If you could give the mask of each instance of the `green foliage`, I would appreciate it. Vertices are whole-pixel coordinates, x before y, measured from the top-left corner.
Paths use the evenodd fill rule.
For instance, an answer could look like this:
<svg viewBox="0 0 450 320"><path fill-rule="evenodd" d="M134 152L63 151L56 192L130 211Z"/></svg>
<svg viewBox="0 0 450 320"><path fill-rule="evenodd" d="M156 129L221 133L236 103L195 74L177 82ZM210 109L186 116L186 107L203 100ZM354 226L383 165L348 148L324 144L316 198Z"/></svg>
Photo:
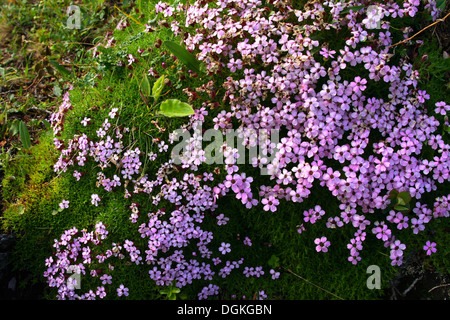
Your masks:
<svg viewBox="0 0 450 320"><path fill-rule="evenodd" d="M191 71L199 73L201 72L201 65L199 61L193 56L194 55L185 49L185 48L173 41L165 41L164 44L174 55L188 67Z"/></svg>
<svg viewBox="0 0 450 320"><path fill-rule="evenodd" d="M31 144L30 136L26 125L23 121L20 121L19 124L19 128L18 128L20 139L23 145L26 149L30 148Z"/></svg>
<svg viewBox="0 0 450 320"><path fill-rule="evenodd" d="M170 300L175 300L177 299L177 295L182 291L180 289L172 285L166 287L165 288L160 290L160 294L165 296L165 299Z"/></svg>
<svg viewBox="0 0 450 320"><path fill-rule="evenodd" d="M194 111L192 107L188 104L184 102L182 102L177 99L168 99L161 103L159 112L157 113L168 117L183 117L194 114Z"/></svg>
<svg viewBox="0 0 450 320"><path fill-rule="evenodd" d="M140 84L141 92L142 94L146 96L150 96L151 94L150 84L148 79L147 75L144 74L142 78L142 80Z"/></svg>
<svg viewBox="0 0 450 320"><path fill-rule="evenodd" d="M155 102L157 101L165 84L165 77L163 74L162 76L158 78L158 79L154 84L152 90L152 97L154 98Z"/></svg>
<svg viewBox="0 0 450 320"><path fill-rule="evenodd" d="M405 191L400 192L396 190L391 190L389 194L389 204L384 211L384 212L388 212L388 211L393 209L404 213L408 212L411 210L411 206L410 201L411 203L412 198L409 192Z"/></svg>

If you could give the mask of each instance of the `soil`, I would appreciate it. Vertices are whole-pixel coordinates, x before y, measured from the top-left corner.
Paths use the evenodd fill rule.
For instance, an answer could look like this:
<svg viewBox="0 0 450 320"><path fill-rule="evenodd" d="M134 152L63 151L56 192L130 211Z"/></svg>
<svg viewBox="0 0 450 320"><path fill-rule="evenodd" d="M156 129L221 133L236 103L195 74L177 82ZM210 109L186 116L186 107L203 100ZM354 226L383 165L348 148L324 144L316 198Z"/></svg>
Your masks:
<svg viewBox="0 0 450 320"><path fill-rule="evenodd" d="M424 266L424 257L416 254L405 261L395 279L390 281L390 288L386 292L385 300L450 300L450 274L447 272L440 272L434 268Z"/></svg>

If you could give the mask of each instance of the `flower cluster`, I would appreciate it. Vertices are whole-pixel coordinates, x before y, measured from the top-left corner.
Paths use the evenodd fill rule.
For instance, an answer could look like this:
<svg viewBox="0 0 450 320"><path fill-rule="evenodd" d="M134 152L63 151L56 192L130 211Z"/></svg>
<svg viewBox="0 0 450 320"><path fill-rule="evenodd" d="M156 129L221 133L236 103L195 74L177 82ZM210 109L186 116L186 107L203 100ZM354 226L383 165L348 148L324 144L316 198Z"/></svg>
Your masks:
<svg viewBox="0 0 450 320"><path fill-rule="evenodd" d="M205 63L208 74L223 73L228 75L221 86L226 91L222 100L230 105L214 118L216 128L228 129L237 121L242 132L261 129L288 131L276 147L272 161L267 165L271 180L275 182L275 186L260 186L262 210L275 212L281 200L301 202L308 197L315 181L328 190L341 202L341 216L327 218L327 227L334 228L350 223L356 228L356 232L363 232L368 225L375 223L374 234L381 240L395 243L391 230L381 221L370 221L370 214L386 208L389 190L406 191L418 200L426 193L437 189L437 184L449 180L449 146L437 131L439 124L438 118L446 113L450 107L443 101L436 103L436 108L429 113L426 105L431 96L418 87L419 74L407 59L401 57L394 65L390 48L393 42L388 18L414 17L419 9L419 1L378 3L369 10L359 7L359 2L308 2L302 10L292 9L286 1L278 1L272 5L278 10L267 12L259 0L241 1L238 6L235 1L221 0L213 7L198 1L187 8L186 25L197 32L187 34L184 41L187 48L197 53L197 58ZM352 35L341 48L328 48L329 44L313 40L313 34L337 33L347 28ZM387 221L400 230L413 226L414 233L423 228L423 220L398 212ZM314 223L325 214L319 210L305 212L305 222ZM353 243L349 260L356 264L362 246L360 241ZM376 96L370 87L377 83L386 87L388 95ZM425 159L421 153L425 143L436 151L433 159ZM401 264L402 249L393 249L392 259L394 264ZM229 175L224 185L228 186L240 173L236 171ZM357 76L348 76L352 67L366 70ZM372 133L381 134L379 141L369 144ZM428 1L425 8L434 13L435 3ZM258 158L250 161L256 168L260 163ZM325 12L329 12L333 19L325 19ZM305 231L305 225L301 225L299 232Z"/></svg>
<svg viewBox="0 0 450 320"><path fill-rule="evenodd" d="M217 295L219 290L219 288L218 286L213 284L209 284L208 286L204 287L200 293L198 294L198 298L199 300L206 299L210 296Z"/></svg>
<svg viewBox="0 0 450 320"><path fill-rule="evenodd" d="M110 126L107 117L92 139L83 134L70 140L66 148L61 151L61 155L55 166L56 172L65 172L71 167L78 167L73 173L78 182L83 174L78 170L86 165L89 160L97 163L101 171L97 172L97 187L102 188L107 192L123 190L125 198L132 198L136 194L148 194L153 205L161 209L144 214L139 203L134 201L130 205L130 221L138 225L138 237L146 241L148 248L139 248L133 240L126 240L121 244L113 244L113 248L97 256L98 263L103 263L113 256L124 260L128 252L129 261L138 265L144 263L151 266L148 275L159 286L174 286L181 288L199 279L211 281L216 274L224 278L243 263L243 259L236 261L228 261L222 267L219 256L231 252L230 244L222 242L216 254L208 248L213 238L212 232L204 230L200 226L205 217L205 212L214 212L217 207L216 198L222 193L217 193L215 188L208 186L208 182L212 182L216 179L214 174L197 175L193 172L169 179L171 174L178 171L172 160L162 163L154 178L142 172L141 157L150 156L154 153L143 154L139 148L127 149L123 147L123 140L129 131L125 128ZM241 197L243 202L251 197L250 184L253 179L242 174L231 176L218 185L220 190L231 190ZM90 248L82 248L83 263L87 265L93 262ZM90 200L92 205L101 206L103 200L98 193L93 193ZM220 213L217 217L217 225L226 225L229 218ZM205 290L199 294L200 299L217 293L218 287L211 291ZM197 252L184 252L184 248L197 241ZM118 287L117 292L118 296L128 296L128 288ZM81 298L71 291L70 295L60 293L57 298ZM160 151L167 151L166 144L155 140ZM111 281L106 274L100 277L102 283ZM120 170L120 175L111 173L110 167ZM100 286L99 293L103 299L105 295L104 288ZM116 110L111 110L108 116L112 118L116 116ZM165 210L162 206L166 207L172 205L173 211ZM101 235L103 229L99 226L96 234ZM48 275L50 286L53 286L53 278ZM243 245L252 245L247 237ZM64 199L60 206L67 205ZM218 272L213 269L218 264Z"/></svg>
<svg viewBox="0 0 450 320"><path fill-rule="evenodd" d="M259 267L245 267L243 273L246 277L252 277L250 276L258 277L258 278L263 275L264 275L263 267L261 266L257 266Z"/></svg>
<svg viewBox="0 0 450 320"><path fill-rule="evenodd" d="M340 204L337 216L330 216L318 205L304 212L298 233L303 233L311 224L324 223L330 230L351 224L355 229L354 236L347 245L350 253L348 260L354 264L358 263L368 229L389 248L393 265L401 265L406 246L395 238L394 230L410 229L418 234L431 219L448 217L450 196L437 198L433 210L418 202L409 214L392 210L385 219L371 219L376 213L387 207L389 190L406 191L417 200L449 179L450 166L449 162L450 146L438 132L439 120L450 108L445 101L436 103L435 108L428 110L429 95L418 87L419 74L406 58L393 59L391 27L387 19L406 16L415 17L419 8L419 1L377 3L376 10L368 11L357 1L308 1L302 10L292 9L286 0L271 1L271 11L259 0L219 0L172 6L163 2L157 3L154 9L169 20L172 31L179 36L184 29L184 44L205 65L208 76L222 75L195 89L187 88L183 90L192 102L205 92L209 95L181 129L196 131L210 111L217 108L212 127L225 131L232 128L240 131L245 147L260 146L268 157L253 157L249 162L255 169L265 165L269 174L255 193L254 178L240 168L238 149L225 143L221 146L225 161L224 177L215 172L197 172L207 160L200 133L192 134L178 165L172 160L162 161L153 176L143 171L143 158L156 159L157 155L134 146L124 147L131 130L110 123L120 110L112 109L93 137L81 134L66 142L55 138L54 143L61 154L54 168L59 174L74 166L73 174L77 181L83 177L82 169L88 161L93 161L100 170L97 174L97 186L108 192L123 190L125 198L131 200L130 220L138 229L137 237L147 245L138 248L138 241L126 240L101 253L95 253L108 232L99 224L94 232L69 230L55 243L56 255L46 260L48 285L58 288L58 298L103 298L106 294L105 284L111 284L111 275L95 271L90 274L103 284L79 297L68 285L64 278L73 269L84 275L88 264L105 262L113 257L125 259L127 253L132 263L150 265L148 275L159 286L174 286L181 288L197 280L213 281L215 275L224 278L243 263L243 259L222 263L221 259L231 252L231 244L218 238L219 246L211 251L213 233L202 228L202 222L218 208L217 199L230 193L248 209L260 205L263 211L276 212L283 201L302 203L317 185L332 194ZM50 119L55 136L61 135L65 115L71 107L67 92L61 106ZM267 140L255 139L249 133L261 130L283 132L280 142L274 145ZM315 40L317 34L331 39L341 32L352 34L341 47L331 48L331 43ZM133 198L137 194L146 194L157 210L145 212ZM158 152L165 153L177 137L173 132L168 141L154 140ZM262 266L252 267L245 266L243 272L246 277L262 277L265 273ZM330 244L326 236L314 239L316 252L328 252ZM219 286L211 284L198 293L199 300L218 294ZM422 154L425 143L434 150L433 159L426 159ZM91 205L101 206L103 195L91 194ZM214 217L216 225L225 226L229 219L221 214ZM425 7L437 18L436 3L430 0ZM128 296L128 289L122 284L116 290L118 296ZM386 88L384 96L371 90L373 84ZM126 55L129 65L139 63L132 52ZM277 280L279 273L271 269L269 277ZM213 89L219 89L225 93L219 100ZM91 125L90 118L82 119L83 128ZM121 20L117 28L122 31L128 24ZM428 242L425 250L430 253L436 249ZM244 245L251 246L251 239L245 238ZM353 69L363 70L357 75L351 73ZM369 140L373 135L378 136L376 143ZM146 25L145 32L151 32L152 26Z"/></svg>
<svg viewBox="0 0 450 320"><path fill-rule="evenodd" d="M90 232L73 228L65 231L58 241L56 238L53 246L55 251L54 254L45 260L46 270L43 275L47 280L48 286L57 288L57 298L73 300L78 299L83 300L104 299L107 293L128 296L128 289L121 284L115 292L113 288L109 289L108 285L112 285L112 278L111 274L115 264L114 257L121 259L125 257L121 251L122 247L117 244L113 244L113 247L103 252L99 251L102 243L107 238L109 233L102 222L98 222L95 226L95 230ZM81 295L75 291L82 288L81 282L85 281L88 276L98 283L95 291L91 289ZM140 261L139 253L133 245L133 241L125 240L125 249L130 253L131 261Z"/></svg>
<svg viewBox="0 0 450 320"><path fill-rule="evenodd" d="M64 128L65 117L68 111L73 109L70 100L69 92L73 89L72 85L67 92L63 96L63 100L57 112L52 113L50 117L49 121L51 125L54 136L60 136ZM58 150L63 146L61 141L55 137L54 140L55 145Z"/></svg>

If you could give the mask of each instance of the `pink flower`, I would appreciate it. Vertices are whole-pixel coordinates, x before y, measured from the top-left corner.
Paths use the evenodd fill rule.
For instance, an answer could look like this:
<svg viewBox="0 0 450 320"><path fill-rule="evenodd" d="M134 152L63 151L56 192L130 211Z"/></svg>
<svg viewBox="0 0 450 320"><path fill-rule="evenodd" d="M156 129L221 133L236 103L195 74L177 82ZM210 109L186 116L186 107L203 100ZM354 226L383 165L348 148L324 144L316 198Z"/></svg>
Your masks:
<svg viewBox="0 0 450 320"><path fill-rule="evenodd" d="M261 200L261 203L264 204L263 210L266 211L270 211L274 212L278 209L277 208L276 206L279 204L279 200L273 196L269 196L268 198L265 198Z"/></svg>
<svg viewBox="0 0 450 320"><path fill-rule="evenodd" d="M376 236L377 238L382 240L383 241L388 241L391 236L391 231L392 230L388 229L387 225L383 224L372 229L372 231Z"/></svg>
<svg viewBox="0 0 450 320"><path fill-rule="evenodd" d="M348 257L348 261L350 262L354 265L356 265L361 259L360 255L359 257L359 252L355 252Z"/></svg>
<svg viewBox="0 0 450 320"><path fill-rule="evenodd" d="M350 83L350 87L355 91L353 92L357 93L365 90L367 86L364 84L367 84L367 80L358 76L356 77L355 77L354 81Z"/></svg>
<svg viewBox="0 0 450 320"><path fill-rule="evenodd" d="M76 170L74 170L73 176L75 177L77 181L79 181L82 175L82 173L81 173Z"/></svg>
<svg viewBox="0 0 450 320"><path fill-rule="evenodd" d="M101 200L99 196L96 194L92 194L91 197L91 203L96 206L98 206L98 202Z"/></svg>
<svg viewBox="0 0 450 320"><path fill-rule="evenodd" d="M316 247L316 251L319 252L327 252L328 250L329 245L330 247L330 243L329 240L328 242L326 237L322 237L320 238L316 238L314 241L314 242L317 246Z"/></svg>
<svg viewBox="0 0 450 320"><path fill-rule="evenodd" d="M130 65L136 62L136 58L135 57L134 58L132 54L128 54L128 65Z"/></svg>
<svg viewBox="0 0 450 320"><path fill-rule="evenodd" d="M326 59L330 58L334 58L334 54L337 52L334 50L328 50L328 48L324 47L323 47L320 52L321 55Z"/></svg>
<svg viewBox="0 0 450 320"><path fill-rule="evenodd" d="M83 126L87 127L86 126L91 123L90 122L91 119L87 117L83 117L85 118L80 122L84 125Z"/></svg>
<svg viewBox="0 0 450 320"><path fill-rule="evenodd" d="M69 207L69 201L67 200L62 200L62 201L59 205L60 209L64 209Z"/></svg>
<svg viewBox="0 0 450 320"><path fill-rule="evenodd" d="M436 243L434 242L427 241L424 247L422 248L426 251L427 255L431 255L431 253L435 253L437 251L436 247Z"/></svg>

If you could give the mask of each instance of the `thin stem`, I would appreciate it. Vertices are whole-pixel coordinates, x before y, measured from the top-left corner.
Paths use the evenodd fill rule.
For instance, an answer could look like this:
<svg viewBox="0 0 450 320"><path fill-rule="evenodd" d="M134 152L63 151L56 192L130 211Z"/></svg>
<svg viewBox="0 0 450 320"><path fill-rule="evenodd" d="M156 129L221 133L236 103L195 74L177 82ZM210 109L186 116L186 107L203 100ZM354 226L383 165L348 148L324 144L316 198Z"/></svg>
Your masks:
<svg viewBox="0 0 450 320"><path fill-rule="evenodd" d="M435 289L442 287L449 286L450 284L441 284L443 285L439 285L434 287L427 292L429 292L433 291Z"/></svg>
<svg viewBox="0 0 450 320"><path fill-rule="evenodd" d="M449 16L450 16L450 13L448 13L444 18L438 19L433 23L424 28L412 36L407 39L404 40L390 46L389 48L391 48L398 45L409 41L415 37L422 32L436 24L442 22Z"/></svg>
<svg viewBox="0 0 450 320"><path fill-rule="evenodd" d="M140 25L142 26L144 25L137 20L126 13L124 12L115 5L114 6L115 8L123 14L134 21L135 22Z"/></svg>
<svg viewBox="0 0 450 320"><path fill-rule="evenodd" d="M286 269L287 271L295 276L312 285L320 289L321 290L326 292L341 300L345 300L344 299L338 296L323 288L302 277L296 274L292 271L290 269Z"/></svg>

